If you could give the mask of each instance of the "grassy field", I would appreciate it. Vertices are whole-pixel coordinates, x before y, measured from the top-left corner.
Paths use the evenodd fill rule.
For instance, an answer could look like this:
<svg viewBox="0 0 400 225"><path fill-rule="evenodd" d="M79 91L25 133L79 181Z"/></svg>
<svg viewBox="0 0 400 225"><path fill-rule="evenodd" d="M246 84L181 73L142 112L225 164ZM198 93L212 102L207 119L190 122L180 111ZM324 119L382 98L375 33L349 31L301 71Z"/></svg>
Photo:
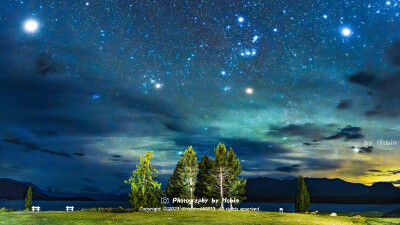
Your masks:
<svg viewBox="0 0 400 225"><path fill-rule="evenodd" d="M164 211L154 212L114 213L96 212L82 212L80 211L72 212L48 211L46 212L4 212L0 213L0 224L33 224L99 224L191 224L294 224L299 225L303 224L307 225L316 224L333 224L337 225L342 224L400 224L400 219L384 218L354 218L352 214L342 215L339 213L337 217L332 217L328 215L317 215L286 213L282 214L273 212L228 211L190 211L168 212ZM380 214L377 213L368 215L372 216Z"/></svg>

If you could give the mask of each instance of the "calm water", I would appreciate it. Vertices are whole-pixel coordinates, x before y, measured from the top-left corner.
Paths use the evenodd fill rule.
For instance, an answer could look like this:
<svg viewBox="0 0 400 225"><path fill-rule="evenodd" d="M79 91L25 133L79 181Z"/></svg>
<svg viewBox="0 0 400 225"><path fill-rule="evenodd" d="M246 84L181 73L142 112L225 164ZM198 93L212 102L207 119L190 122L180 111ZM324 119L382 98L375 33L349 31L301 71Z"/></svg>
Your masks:
<svg viewBox="0 0 400 225"><path fill-rule="evenodd" d="M129 202L98 201L33 201L33 206L40 206L42 211L65 211L65 206L74 206L75 210L79 210L83 208L97 208L101 207L104 208L111 207L115 208L121 206L125 208L132 208ZM360 205L338 204L311 204L311 211L317 210L320 212L368 212L375 211L388 212L400 208L400 205ZM257 208L259 207L261 211L277 212L281 207L286 211L294 212L294 203L266 203L246 202L239 205L238 208L251 208L249 207ZM3 207L17 209L24 209L24 200L0 200L0 208Z"/></svg>

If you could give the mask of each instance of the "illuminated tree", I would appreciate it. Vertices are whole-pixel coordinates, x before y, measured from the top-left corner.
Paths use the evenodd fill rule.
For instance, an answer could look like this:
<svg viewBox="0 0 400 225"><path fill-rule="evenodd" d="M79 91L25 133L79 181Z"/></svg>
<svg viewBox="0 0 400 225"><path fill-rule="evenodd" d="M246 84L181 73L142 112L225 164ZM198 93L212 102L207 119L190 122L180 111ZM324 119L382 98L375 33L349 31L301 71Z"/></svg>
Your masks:
<svg viewBox="0 0 400 225"><path fill-rule="evenodd" d="M300 175L298 182L298 192L296 196L295 203L295 211L298 212L309 212L310 206L310 195L308 191L303 177L301 176Z"/></svg>
<svg viewBox="0 0 400 225"><path fill-rule="evenodd" d="M153 151L147 151L144 157L140 156L140 166L136 164L136 170L132 174L128 181L124 181L131 184L131 193L129 194L130 202L133 206L137 212L141 207L158 207L162 205L160 200L162 193L161 188L161 184L154 180L157 176L158 172L151 164L150 159L153 158Z"/></svg>
<svg viewBox="0 0 400 225"><path fill-rule="evenodd" d="M33 200L32 190L31 186L30 186L27 191L27 192L25 200L25 206L26 210L31 210L32 206L32 198Z"/></svg>

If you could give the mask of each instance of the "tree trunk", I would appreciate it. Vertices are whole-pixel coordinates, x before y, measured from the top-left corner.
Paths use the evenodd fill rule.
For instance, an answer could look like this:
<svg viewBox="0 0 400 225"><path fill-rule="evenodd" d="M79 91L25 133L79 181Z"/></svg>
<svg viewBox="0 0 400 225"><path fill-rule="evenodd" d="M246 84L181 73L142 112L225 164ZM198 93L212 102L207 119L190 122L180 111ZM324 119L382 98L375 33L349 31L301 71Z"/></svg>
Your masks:
<svg viewBox="0 0 400 225"><path fill-rule="evenodd" d="M193 208L193 194L192 181L192 177L190 177L190 187L191 197L190 195L191 201L191 208Z"/></svg>
<svg viewBox="0 0 400 225"><path fill-rule="evenodd" d="M145 193L145 175L143 172L143 176L142 189L142 202L141 200L142 204L142 207L144 207L144 201L145 197L144 199Z"/></svg>
<svg viewBox="0 0 400 225"><path fill-rule="evenodd" d="M221 209L224 209L223 198L223 179L222 168L220 168L220 172L219 176L220 182L220 187L221 203Z"/></svg>
<svg viewBox="0 0 400 225"><path fill-rule="evenodd" d="M233 204L231 198L230 200L230 207L231 211L233 208Z"/></svg>

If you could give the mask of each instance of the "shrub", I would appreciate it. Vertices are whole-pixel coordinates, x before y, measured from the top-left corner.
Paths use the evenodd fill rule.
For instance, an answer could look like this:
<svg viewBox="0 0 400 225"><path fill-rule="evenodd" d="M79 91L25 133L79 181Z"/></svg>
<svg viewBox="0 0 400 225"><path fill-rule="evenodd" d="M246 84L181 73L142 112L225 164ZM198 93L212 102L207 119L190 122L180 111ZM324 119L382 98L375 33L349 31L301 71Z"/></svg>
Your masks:
<svg viewBox="0 0 400 225"><path fill-rule="evenodd" d="M12 209L8 209L4 207L2 208L0 208L0 212L13 212L16 210Z"/></svg>

